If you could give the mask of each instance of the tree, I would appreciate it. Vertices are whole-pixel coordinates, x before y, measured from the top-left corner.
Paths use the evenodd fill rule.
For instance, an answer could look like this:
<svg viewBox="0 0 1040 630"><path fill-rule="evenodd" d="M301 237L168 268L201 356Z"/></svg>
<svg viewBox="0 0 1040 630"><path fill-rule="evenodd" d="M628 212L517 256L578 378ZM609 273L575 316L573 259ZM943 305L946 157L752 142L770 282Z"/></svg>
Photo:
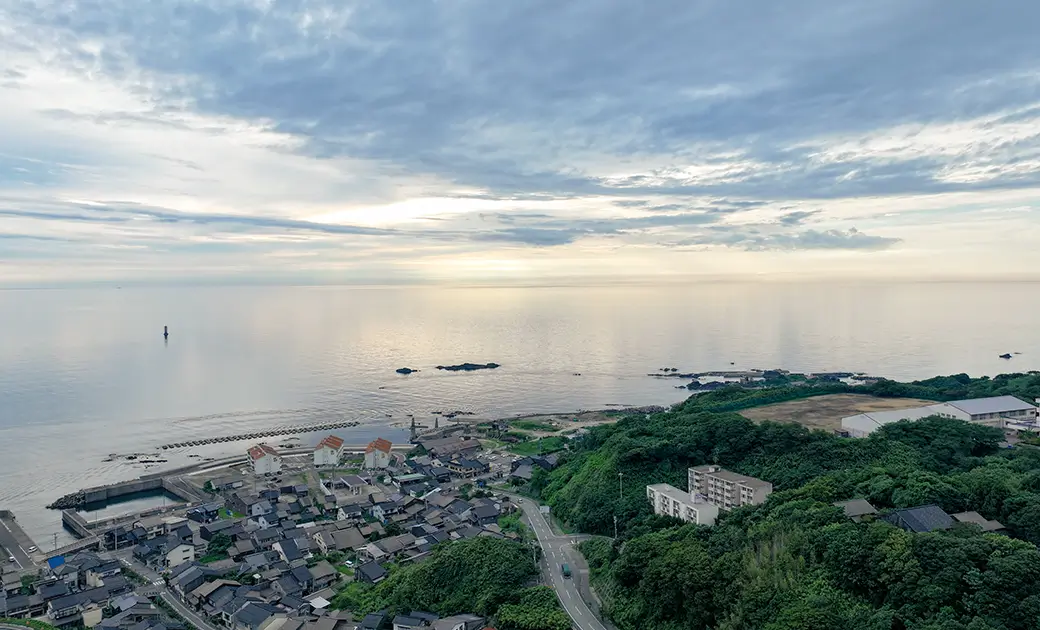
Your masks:
<svg viewBox="0 0 1040 630"><path fill-rule="evenodd" d="M382 582L370 591L360 587L348 587L332 603L337 607L348 607L356 613L364 613L380 609L402 612L413 610L428 610L444 616L469 612L492 617L504 603L516 603L519 593L539 572L531 558L530 551L523 544L503 539L478 537L438 545L424 562L396 569Z"/></svg>
<svg viewBox="0 0 1040 630"><path fill-rule="evenodd" d="M212 537L207 546L207 555L215 556L220 555L224 555L233 544L232 540L228 535L221 533L217 533Z"/></svg>
<svg viewBox="0 0 1040 630"><path fill-rule="evenodd" d="M517 602L501 605L495 617L496 626L501 630L570 630L572 626L570 618L559 606L555 593L549 588L545 586L537 586L522 590Z"/></svg>

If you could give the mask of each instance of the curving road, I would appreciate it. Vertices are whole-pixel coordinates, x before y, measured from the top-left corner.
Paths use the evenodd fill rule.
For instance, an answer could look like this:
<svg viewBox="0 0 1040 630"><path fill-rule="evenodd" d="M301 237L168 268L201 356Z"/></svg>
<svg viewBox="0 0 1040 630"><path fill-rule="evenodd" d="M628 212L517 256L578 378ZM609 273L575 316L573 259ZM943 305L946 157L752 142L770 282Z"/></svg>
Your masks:
<svg viewBox="0 0 1040 630"><path fill-rule="evenodd" d="M107 552L101 555L108 558L117 558L126 566L132 569L148 581L149 585L138 589L139 593L148 596L158 596L177 611L182 617L192 624L199 630L216 630L213 624L189 607L168 589L161 575L152 569L134 559L130 550L115 552Z"/></svg>
<svg viewBox="0 0 1040 630"><path fill-rule="evenodd" d="M608 630L605 626L592 612L580 594L576 580L563 577L561 567L565 563L569 563L573 573L577 573L575 563L570 559L571 547L574 542L589 536L559 536L554 533L540 511L539 506L529 499L521 499L519 504L536 535L542 550L543 568L547 570L550 582L564 608L570 617L575 628L582 630Z"/></svg>

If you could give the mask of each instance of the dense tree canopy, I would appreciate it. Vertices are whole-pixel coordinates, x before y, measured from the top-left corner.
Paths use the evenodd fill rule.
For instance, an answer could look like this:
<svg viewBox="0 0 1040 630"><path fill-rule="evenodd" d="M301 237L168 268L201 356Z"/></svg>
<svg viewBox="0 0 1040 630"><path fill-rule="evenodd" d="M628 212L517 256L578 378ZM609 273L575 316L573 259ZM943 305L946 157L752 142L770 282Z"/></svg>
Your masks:
<svg viewBox="0 0 1040 630"><path fill-rule="evenodd" d="M610 535L617 515L622 534L618 542L594 540L582 544L609 615L620 629L831 630L1023 630L1040 626L1040 448L1002 449L1002 431L939 417L887 425L866 439L844 439L798 426L752 422L729 411L791 396L796 387L773 390L721 390L695 397L670 411L593 429L542 486L540 494L560 519L585 532ZM687 467L711 462L773 482L775 491L766 504L725 513L713 529L651 515L644 485L665 482L685 489ZM950 513L973 510L1005 524L1009 535L987 534L970 524L944 531L915 535L881 522L853 523L832 502L864 497L881 510L935 503ZM882 382L878 393L939 399L1008 394L1040 396L1040 375L1009 375L986 380L955 376L907 384Z"/></svg>
<svg viewBox="0 0 1040 630"><path fill-rule="evenodd" d="M502 630L565 630L570 627L568 618L550 589L534 586L538 573L529 549L515 541L485 537L477 538L444 543L435 547L429 558L416 564L392 568L390 576L375 587L352 582L343 588L333 600L334 607L349 609L358 614L381 610L400 613L416 610L430 611L443 616L465 613L474 613L497 619Z"/></svg>

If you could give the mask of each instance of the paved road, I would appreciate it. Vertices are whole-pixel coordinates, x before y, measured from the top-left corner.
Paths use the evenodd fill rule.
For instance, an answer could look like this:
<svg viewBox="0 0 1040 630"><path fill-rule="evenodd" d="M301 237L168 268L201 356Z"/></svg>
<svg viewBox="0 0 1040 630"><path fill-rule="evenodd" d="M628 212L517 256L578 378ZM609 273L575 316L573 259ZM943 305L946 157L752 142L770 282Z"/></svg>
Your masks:
<svg viewBox="0 0 1040 630"><path fill-rule="evenodd" d="M561 564L570 563L573 572L574 563L568 559L571 545L576 541L588 537L570 536L561 536L554 534L540 511L539 506L529 499L521 499L520 506L531 525L541 546L545 568L551 584L566 611L571 618L575 628L582 630L606 630L605 626L592 612L580 594L576 580L562 577Z"/></svg>
<svg viewBox="0 0 1040 630"><path fill-rule="evenodd" d="M13 556L17 565L20 570L33 568L34 564L27 551L19 542L19 534L16 534L17 526L9 526L6 519L0 519L0 546L4 551L4 557L0 559L0 564L6 563L9 556Z"/></svg>
<svg viewBox="0 0 1040 630"><path fill-rule="evenodd" d="M155 571L133 559L131 551L127 550L121 550L117 552L109 552L101 555L105 557L117 557L124 565L128 566L147 580L149 584L138 589L139 592L148 596L159 596L178 612L184 618L200 630L217 630L212 624L182 602L175 593L167 588L161 576Z"/></svg>

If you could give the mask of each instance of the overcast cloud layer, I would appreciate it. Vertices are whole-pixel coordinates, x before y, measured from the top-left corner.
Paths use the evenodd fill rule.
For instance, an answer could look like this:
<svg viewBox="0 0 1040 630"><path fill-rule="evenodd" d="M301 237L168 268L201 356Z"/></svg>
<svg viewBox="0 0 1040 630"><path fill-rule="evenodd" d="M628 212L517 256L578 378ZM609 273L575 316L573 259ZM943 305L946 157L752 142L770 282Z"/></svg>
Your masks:
<svg viewBox="0 0 1040 630"><path fill-rule="evenodd" d="M317 282L534 281L573 277L756 276L890 277L1015 276L1040 270L1040 4L1021 0L993 3L887 0L564 2L269 0L19 0L0 8L0 286L84 281L279 280Z"/></svg>

